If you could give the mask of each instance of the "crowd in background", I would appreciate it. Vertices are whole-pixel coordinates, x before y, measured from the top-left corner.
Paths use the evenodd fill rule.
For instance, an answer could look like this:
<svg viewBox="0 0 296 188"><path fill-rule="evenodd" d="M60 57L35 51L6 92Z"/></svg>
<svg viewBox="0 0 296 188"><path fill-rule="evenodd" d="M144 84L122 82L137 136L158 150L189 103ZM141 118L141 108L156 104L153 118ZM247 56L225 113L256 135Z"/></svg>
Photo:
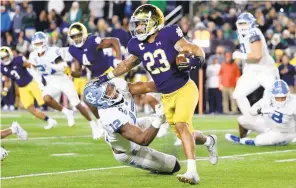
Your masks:
<svg viewBox="0 0 296 188"><path fill-rule="evenodd" d="M213 1L215 2L202 1L193 3L182 1L183 2L163 1L99 1L95 0L87 1L75 1L49 0L48 2L40 1L1 1L1 46L7 46L11 47L15 55L20 54L27 56L32 50L30 40L33 34L37 31L42 31L48 34L49 42L49 46L67 47L69 44L67 33L69 26L74 22L78 21L84 24L87 28L89 33L93 33L101 37L118 37L123 48L122 52L127 53L125 49L131 36L129 32L129 19L135 9L142 4L148 3L153 4L160 8L166 15L179 5L182 5L183 16L178 23L187 39L203 47L207 55L207 65L205 69L205 86L207 89L205 94L207 102L205 109L208 113L219 113L234 114L238 113L237 105L232 98L232 93L236 85L236 81L240 76L242 71L243 63L232 59L232 52L239 48L239 43L235 23L238 15L244 11L250 11L257 19L258 27L264 34L270 53L274 58L282 79L288 83L292 92L295 92L296 40L296 2L282 1L284 2L251 2L245 1L223 2ZM15 96L17 96L17 89L12 87L8 96L3 98L2 103L5 110L13 110L15 103ZM127 75L126 79L130 81L138 80L134 78L148 74L140 67ZM146 97L142 97L137 104L142 108L145 102L141 101ZM193 14L191 19L189 12L190 8L193 9Z"/></svg>

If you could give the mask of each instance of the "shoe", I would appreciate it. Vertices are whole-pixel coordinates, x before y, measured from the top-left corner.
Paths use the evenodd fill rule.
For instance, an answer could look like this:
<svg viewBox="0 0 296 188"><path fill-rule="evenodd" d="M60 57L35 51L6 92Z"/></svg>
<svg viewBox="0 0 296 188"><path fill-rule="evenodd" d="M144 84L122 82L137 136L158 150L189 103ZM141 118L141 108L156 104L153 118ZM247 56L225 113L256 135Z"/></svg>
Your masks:
<svg viewBox="0 0 296 188"><path fill-rule="evenodd" d="M182 146L182 141L177 137L175 142L174 145L175 146Z"/></svg>
<svg viewBox="0 0 296 188"><path fill-rule="evenodd" d="M8 111L9 109L8 105L4 105L2 109L4 111Z"/></svg>
<svg viewBox="0 0 296 188"><path fill-rule="evenodd" d="M200 181L200 179L197 173L198 172L187 172L184 174L178 174L176 177L179 181L184 183L188 183L192 185L198 184Z"/></svg>
<svg viewBox="0 0 296 188"><path fill-rule="evenodd" d="M104 130L97 125L94 121L91 121L90 124L90 126L92 130L92 136L94 140L97 140L103 137L104 135Z"/></svg>
<svg viewBox="0 0 296 188"><path fill-rule="evenodd" d="M28 140L28 134L17 122L13 122L11 126L11 129L13 133L17 135L20 139L26 141L24 140Z"/></svg>
<svg viewBox="0 0 296 188"><path fill-rule="evenodd" d="M43 128L46 130L48 130L56 126L57 125L57 121L53 119L49 118L48 121L48 125Z"/></svg>
<svg viewBox="0 0 296 188"><path fill-rule="evenodd" d="M3 161L6 157L7 159L8 153L4 148L0 147L1 161Z"/></svg>
<svg viewBox="0 0 296 188"><path fill-rule="evenodd" d="M255 139L250 138L246 137L245 138L241 138L240 141L241 144L246 145L250 145L255 146Z"/></svg>
<svg viewBox="0 0 296 188"><path fill-rule="evenodd" d="M10 111L15 111L15 107L12 105L10 105L9 110Z"/></svg>
<svg viewBox="0 0 296 188"><path fill-rule="evenodd" d="M215 165L218 161L218 155L217 144L218 140L216 135L209 135L209 136L212 140L210 145L207 147L209 152L209 157L211 164Z"/></svg>
<svg viewBox="0 0 296 188"><path fill-rule="evenodd" d="M68 126L71 127L73 127L75 125L74 112L72 110L68 110L65 114L67 118L68 122Z"/></svg>
<svg viewBox="0 0 296 188"><path fill-rule="evenodd" d="M238 144L240 144L240 138L236 136L229 133L227 134L225 134L225 139L231 142Z"/></svg>

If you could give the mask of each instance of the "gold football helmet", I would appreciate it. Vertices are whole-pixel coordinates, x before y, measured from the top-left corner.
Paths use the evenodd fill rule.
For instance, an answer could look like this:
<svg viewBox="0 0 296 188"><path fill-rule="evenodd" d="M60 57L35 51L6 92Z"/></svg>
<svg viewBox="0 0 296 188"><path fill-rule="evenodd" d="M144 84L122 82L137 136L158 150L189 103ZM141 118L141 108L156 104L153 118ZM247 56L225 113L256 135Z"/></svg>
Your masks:
<svg viewBox="0 0 296 188"><path fill-rule="evenodd" d="M130 21L130 31L133 38L136 38L141 41L145 40L148 36L153 34L164 27L164 16L161 10L157 7L153 5L148 4L144 4L137 8L133 14Z"/></svg>
<svg viewBox="0 0 296 188"><path fill-rule="evenodd" d="M3 65L9 65L11 62L13 58L13 54L10 48L5 46L3 46L0 48L0 52L1 62Z"/></svg>
<svg viewBox="0 0 296 188"><path fill-rule="evenodd" d="M69 38L73 45L79 48L80 47L82 47L87 38L88 35L86 27L82 24L78 22L74 22L70 27L68 31L68 34Z"/></svg>

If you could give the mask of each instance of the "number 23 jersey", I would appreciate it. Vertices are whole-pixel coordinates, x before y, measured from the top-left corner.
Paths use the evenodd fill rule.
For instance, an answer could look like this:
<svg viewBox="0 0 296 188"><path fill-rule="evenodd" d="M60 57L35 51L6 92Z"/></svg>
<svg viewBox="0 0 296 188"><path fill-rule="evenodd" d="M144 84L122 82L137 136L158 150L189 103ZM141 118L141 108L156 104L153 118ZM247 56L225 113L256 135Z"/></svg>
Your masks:
<svg viewBox="0 0 296 188"><path fill-rule="evenodd" d="M176 25L171 25L173 26L168 26L161 29L156 37L154 42L150 43L146 41L139 41L138 39L134 38L131 39L128 44L128 49L129 53L138 57L143 64L145 68L151 75L156 85L158 92L165 94L171 93L177 90L182 87L188 82L189 78L189 72L184 72L178 71L175 60L179 52L175 49L175 45L179 40L183 38L183 34L181 28Z"/></svg>

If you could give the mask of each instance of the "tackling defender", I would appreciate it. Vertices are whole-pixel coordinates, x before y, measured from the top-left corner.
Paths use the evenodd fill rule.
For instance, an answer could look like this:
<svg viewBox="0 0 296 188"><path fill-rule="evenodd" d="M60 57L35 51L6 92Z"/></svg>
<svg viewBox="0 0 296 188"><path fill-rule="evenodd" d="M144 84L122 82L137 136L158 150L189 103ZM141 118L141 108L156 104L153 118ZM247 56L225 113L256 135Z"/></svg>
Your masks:
<svg viewBox="0 0 296 188"><path fill-rule="evenodd" d="M252 116L240 116L238 119L239 123L246 129L252 130L260 133L255 139L247 138L248 137L241 138L234 135L228 134L224 135L226 139L232 142L248 145L262 146L269 145L285 145L293 141L296 137L296 97L291 95L290 96L289 87L286 82L282 80L278 80L273 84L272 91L272 97L266 95L259 101L252 106L249 112Z"/></svg>
<svg viewBox="0 0 296 188"><path fill-rule="evenodd" d="M64 113L68 117L68 126L73 126L75 123L73 113L73 111L61 106L58 102L53 99L53 98L57 93L62 92L66 95L70 102L72 106L77 108L80 112L89 122L92 132L93 138L97 139L103 136L103 132L91 118L86 107L84 107L81 103L74 87L73 83L66 74L70 74L70 69L67 64L61 57L61 52L59 48L55 47L48 47L48 40L46 35L42 32L36 32L32 38L32 44L34 48L34 52L30 53L29 60L36 68L32 68L32 71L42 90L43 98L48 105L57 110ZM41 78L41 74L45 79L45 84L42 83L40 79Z"/></svg>
<svg viewBox="0 0 296 188"><path fill-rule="evenodd" d="M269 93L273 83L277 79L279 79L279 73L274 61L274 60L269 53L265 39L264 35L262 33L257 27L256 23L256 19L251 13L245 12L240 15L236 23L237 29L239 35L240 47L241 51L235 51L233 54L233 59L240 59L246 62L244 70L242 76L238 80L235 89L233 93L233 98L236 99L239 108L243 115L247 116L251 107L250 103L246 97L253 92L261 86L265 88L266 93ZM244 130L245 134L248 130Z"/></svg>
<svg viewBox="0 0 296 188"><path fill-rule="evenodd" d="M14 80L19 87L20 99L25 109L38 118L47 122L49 124L43 128L47 129L57 124L56 120L49 117L41 111L35 108L34 103L35 98L39 106L41 106L44 104L44 100L42 99L42 95L37 83L36 82L28 71L27 68L31 67L31 64L27 61L25 57L19 56L13 57L13 54L10 48L5 46L0 47L1 67L1 72L5 80L4 89L3 87L2 94L4 96L6 96L9 88L11 87L10 79Z"/></svg>
<svg viewBox="0 0 296 188"><path fill-rule="evenodd" d="M196 168L195 153L195 144L202 144L208 147L211 164L216 164L218 160L218 155L216 147L217 139L216 135L205 136L199 132L193 130L192 119L198 100L198 90L194 82L190 79L188 70L204 62L205 54L201 48L189 42L183 37L183 33L180 27L175 25L164 27L164 16L160 9L150 4L145 4L136 9L131 18L131 33L133 37L129 42L128 46L128 50L131 55L127 59L123 61L111 72L99 77L98 83L102 83L116 77L128 72L142 61L145 68L151 75L155 83L151 91L162 93L162 102L164 105L165 115L168 122L181 140L187 161L187 173L177 175L178 180L185 183L196 184L200 181ZM176 65L176 59L180 51L186 51L194 54L189 57L190 61Z"/></svg>
<svg viewBox="0 0 296 188"><path fill-rule="evenodd" d="M111 81L98 85L95 80L88 83L84 91L84 99L90 104L96 107L101 118L102 124L106 132L105 141L109 144L113 151L114 156L116 160L123 164L157 173L172 174L180 170L180 164L176 157L163 153L157 151L146 146L150 144L156 136L161 125L166 122L161 105L156 105L156 116L141 118L137 119L134 101L132 95L138 92L138 87L142 87L143 83L129 84L124 80L119 78L116 78Z"/></svg>

